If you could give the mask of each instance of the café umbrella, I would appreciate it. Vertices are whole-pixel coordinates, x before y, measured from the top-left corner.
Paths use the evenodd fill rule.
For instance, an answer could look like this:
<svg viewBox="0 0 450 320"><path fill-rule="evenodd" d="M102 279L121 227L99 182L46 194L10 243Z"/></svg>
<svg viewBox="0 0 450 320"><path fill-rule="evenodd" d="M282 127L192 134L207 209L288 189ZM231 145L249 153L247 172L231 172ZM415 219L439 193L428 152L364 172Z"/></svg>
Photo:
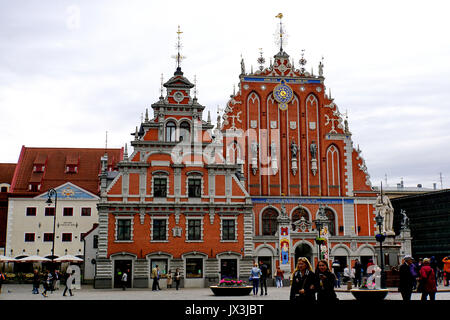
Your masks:
<svg viewBox="0 0 450 320"><path fill-rule="evenodd" d="M80 258L72 255L66 255L58 258L54 259L54 262L83 262L83 259Z"/></svg>
<svg viewBox="0 0 450 320"><path fill-rule="evenodd" d="M12 262L17 261L13 258L2 255L0 255L0 262Z"/></svg>
<svg viewBox="0 0 450 320"><path fill-rule="evenodd" d="M51 260L47 258L38 256L37 255L33 255L33 256L24 257L24 258L14 260L17 262L50 262Z"/></svg>

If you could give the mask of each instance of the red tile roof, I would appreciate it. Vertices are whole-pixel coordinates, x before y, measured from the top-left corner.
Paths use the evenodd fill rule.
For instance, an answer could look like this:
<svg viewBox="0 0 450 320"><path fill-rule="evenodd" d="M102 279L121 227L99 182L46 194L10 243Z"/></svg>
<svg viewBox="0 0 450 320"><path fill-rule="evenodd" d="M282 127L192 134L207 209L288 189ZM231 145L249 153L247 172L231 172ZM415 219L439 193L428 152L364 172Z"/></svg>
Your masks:
<svg viewBox="0 0 450 320"><path fill-rule="evenodd" d="M99 180L98 176L101 168L100 158L105 154L105 148L32 148L23 146L20 155L18 163L15 170L11 188L11 193L28 193L32 196L39 194L65 183L70 182L95 194L99 193ZM109 161L114 167L123 157L123 149L106 149ZM78 169L77 173L66 173L66 166L68 159L71 163L73 159L77 159ZM46 164L44 173L33 173L33 167L38 161L41 162L46 159ZM39 192L33 192L29 191L30 182L42 184Z"/></svg>
<svg viewBox="0 0 450 320"><path fill-rule="evenodd" d="M0 163L0 183L6 183L11 184L13 178L15 167L16 169L16 164L8 163Z"/></svg>

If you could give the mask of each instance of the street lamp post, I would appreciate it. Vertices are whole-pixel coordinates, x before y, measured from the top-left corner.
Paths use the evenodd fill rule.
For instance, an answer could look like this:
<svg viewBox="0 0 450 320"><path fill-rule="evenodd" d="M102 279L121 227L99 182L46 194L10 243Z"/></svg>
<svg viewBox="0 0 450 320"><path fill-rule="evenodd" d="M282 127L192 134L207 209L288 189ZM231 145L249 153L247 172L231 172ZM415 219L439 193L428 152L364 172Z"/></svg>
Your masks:
<svg viewBox="0 0 450 320"><path fill-rule="evenodd" d="M380 285L382 289L386 289L386 280L384 266L384 258L382 244L385 240L385 236L386 235L382 234L382 227L384 218L383 218L379 212L375 219L379 229L379 233L375 236L376 240L380 243L380 266L381 272Z"/></svg>
<svg viewBox="0 0 450 320"><path fill-rule="evenodd" d="M53 195L55 197L54 208L54 212L53 231L52 247L51 254L52 252L52 256L51 258L53 264L55 255L54 248L55 250L56 227L56 218L57 210L56 212L57 202L57 194L56 190L52 188L48 192L48 198L46 202L46 203L49 207L53 202L51 198L52 198Z"/></svg>

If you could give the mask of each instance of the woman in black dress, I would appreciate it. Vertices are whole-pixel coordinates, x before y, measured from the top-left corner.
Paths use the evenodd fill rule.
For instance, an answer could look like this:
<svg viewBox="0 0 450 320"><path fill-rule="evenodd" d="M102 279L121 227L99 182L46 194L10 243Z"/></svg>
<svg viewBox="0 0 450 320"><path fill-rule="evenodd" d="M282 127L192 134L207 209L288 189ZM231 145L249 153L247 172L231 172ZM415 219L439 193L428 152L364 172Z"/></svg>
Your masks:
<svg viewBox="0 0 450 320"><path fill-rule="evenodd" d="M307 258L302 257L298 259L298 262L293 274L290 295L290 300L309 302L315 302L315 291L316 279L315 275Z"/></svg>
<svg viewBox="0 0 450 320"><path fill-rule="evenodd" d="M316 272L316 278L317 298L318 302L323 302L327 303L336 302L337 298L336 294L334 290L335 279L335 275L329 270L328 264L326 260L320 260L317 267Z"/></svg>

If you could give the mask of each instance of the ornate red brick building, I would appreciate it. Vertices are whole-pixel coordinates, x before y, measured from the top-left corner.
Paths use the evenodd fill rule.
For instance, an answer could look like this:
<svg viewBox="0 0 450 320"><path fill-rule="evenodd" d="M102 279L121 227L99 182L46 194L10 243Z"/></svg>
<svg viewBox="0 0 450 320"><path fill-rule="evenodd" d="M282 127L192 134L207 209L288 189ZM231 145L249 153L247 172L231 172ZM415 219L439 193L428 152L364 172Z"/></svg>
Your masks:
<svg viewBox="0 0 450 320"><path fill-rule="evenodd" d="M301 56L299 69L294 67L294 63L280 45L280 50L267 68L261 55L259 70L247 73L242 59L238 92L232 95L214 130L209 113L206 121L202 120L204 107L197 102L194 86L183 74L179 65L173 77L163 85L167 91L152 106L154 118L149 120L147 111L144 121L135 129L132 154L118 165L120 173L110 185L101 177L102 195L99 207L99 246L96 282L97 288L117 286L122 272L129 272L129 286L146 287L151 285L150 272L158 264L163 274L178 268L182 273L185 286L206 286L224 276L247 278L253 261L263 260L272 272L279 265L289 275L298 256L306 256L315 265L319 256L319 247L316 242L319 228L325 240L320 247L320 256L330 259L337 258L345 265L358 257L364 264L376 257L375 238L376 193L372 188L366 166L359 149L354 148L348 123L326 90L321 60L317 76L305 70L306 60Z"/></svg>

